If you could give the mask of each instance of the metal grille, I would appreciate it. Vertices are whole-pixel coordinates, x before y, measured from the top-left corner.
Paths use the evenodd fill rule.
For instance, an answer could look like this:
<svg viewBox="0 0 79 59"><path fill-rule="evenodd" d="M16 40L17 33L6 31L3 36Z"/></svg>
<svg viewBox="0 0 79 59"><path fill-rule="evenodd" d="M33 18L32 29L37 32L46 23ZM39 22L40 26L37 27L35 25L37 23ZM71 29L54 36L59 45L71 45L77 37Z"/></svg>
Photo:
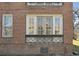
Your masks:
<svg viewBox="0 0 79 59"><path fill-rule="evenodd" d="M62 37L53 37L53 42L63 42Z"/></svg>
<svg viewBox="0 0 79 59"><path fill-rule="evenodd" d="M55 43L59 42L63 42L63 37L27 37L26 40L26 42L37 42L44 43L45 42L46 43L51 42L55 42Z"/></svg>

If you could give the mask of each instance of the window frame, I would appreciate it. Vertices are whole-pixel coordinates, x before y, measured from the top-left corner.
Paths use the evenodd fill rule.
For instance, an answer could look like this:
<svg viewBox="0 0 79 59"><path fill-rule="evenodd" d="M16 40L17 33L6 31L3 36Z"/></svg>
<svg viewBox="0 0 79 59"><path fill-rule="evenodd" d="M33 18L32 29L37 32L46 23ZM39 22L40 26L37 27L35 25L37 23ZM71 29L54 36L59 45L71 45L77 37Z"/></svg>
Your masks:
<svg viewBox="0 0 79 59"><path fill-rule="evenodd" d="M11 14L3 14L2 17L2 37L8 38L9 37L13 37L13 15ZM5 31L4 30L5 25L4 24L5 18L4 17L6 16L10 16L11 18L12 26L11 24L12 30L11 28L12 34L11 36L7 35L4 34Z"/></svg>

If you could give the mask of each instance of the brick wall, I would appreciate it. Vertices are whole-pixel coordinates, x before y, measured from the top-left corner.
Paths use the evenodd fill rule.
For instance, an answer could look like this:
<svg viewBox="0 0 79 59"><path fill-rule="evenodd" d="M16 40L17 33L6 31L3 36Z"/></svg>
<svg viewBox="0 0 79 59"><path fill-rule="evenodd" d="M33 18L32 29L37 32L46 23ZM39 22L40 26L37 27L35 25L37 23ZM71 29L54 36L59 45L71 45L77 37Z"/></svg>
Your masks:
<svg viewBox="0 0 79 59"><path fill-rule="evenodd" d="M72 14L72 3L68 2L66 4L66 1L62 7L36 7L28 6L24 3L19 2L18 4L17 2L11 3L5 3L1 2L0 5L0 55L41 55L40 51L40 47L46 47L50 48L48 49L49 51L47 55L49 54L56 55L71 55L72 51L73 46L72 48L73 31L73 26L72 17L73 19ZM25 34L26 30L24 29L26 29L26 25L25 20L26 22L26 15L29 14L63 14L64 20L63 18L64 22L64 43L58 44L60 43L52 44L44 44L46 45L42 44L38 44L37 46L34 42L35 45L30 46L28 43L25 43ZM2 35L2 15L4 14L13 14L13 37L6 40L6 38L3 38Z"/></svg>

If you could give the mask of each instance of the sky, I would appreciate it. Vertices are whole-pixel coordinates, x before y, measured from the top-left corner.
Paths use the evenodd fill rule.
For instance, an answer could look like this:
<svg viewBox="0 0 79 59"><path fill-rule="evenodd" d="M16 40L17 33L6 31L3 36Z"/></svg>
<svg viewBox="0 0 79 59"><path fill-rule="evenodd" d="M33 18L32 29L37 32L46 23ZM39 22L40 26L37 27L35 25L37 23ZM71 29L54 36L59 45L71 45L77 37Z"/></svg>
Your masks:
<svg viewBox="0 0 79 59"><path fill-rule="evenodd" d="M73 9L79 9L79 2L73 2Z"/></svg>
<svg viewBox="0 0 79 59"><path fill-rule="evenodd" d="M73 2L73 9L79 9L79 2ZM79 18L78 17L74 18L76 19L74 23L75 24L79 23ZM76 14L75 16L77 16Z"/></svg>

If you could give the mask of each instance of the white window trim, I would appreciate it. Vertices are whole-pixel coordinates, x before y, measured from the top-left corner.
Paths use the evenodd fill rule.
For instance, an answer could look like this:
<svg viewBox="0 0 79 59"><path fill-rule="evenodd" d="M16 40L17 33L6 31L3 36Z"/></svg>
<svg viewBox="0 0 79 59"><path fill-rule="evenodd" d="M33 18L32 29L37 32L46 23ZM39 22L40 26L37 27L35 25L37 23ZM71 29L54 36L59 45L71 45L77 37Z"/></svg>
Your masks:
<svg viewBox="0 0 79 59"><path fill-rule="evenodd" d="M26 34L30 33L29 32L28 29L29 31L28 27L29 29L29 19L28 21L29 17L27 16L26 16Z"/></svg>
<svg viewBox="0 0 79 59"><path fill-rule="evenodd" d="M11 14L3 14L2 17L2 37L13 37L13 31L11 36L8 36L4 35L4 16L11 16L12 26L12 32L13 30L13 15Z"/></svg>
<svg viewBox="0 0 79 59"><path fill-rule="evenodd" d="M30 3L32 2L27 2L27 5L36 6L62 6L64 4L62 2L58 2L60 3L58 4L54 2L51 3L50 1L51 4L49 5L50 4L46 4L46 2L42 2L43 4L42 5L36 4L39 2L36 2L32 3L34 2Z"/></svg>

